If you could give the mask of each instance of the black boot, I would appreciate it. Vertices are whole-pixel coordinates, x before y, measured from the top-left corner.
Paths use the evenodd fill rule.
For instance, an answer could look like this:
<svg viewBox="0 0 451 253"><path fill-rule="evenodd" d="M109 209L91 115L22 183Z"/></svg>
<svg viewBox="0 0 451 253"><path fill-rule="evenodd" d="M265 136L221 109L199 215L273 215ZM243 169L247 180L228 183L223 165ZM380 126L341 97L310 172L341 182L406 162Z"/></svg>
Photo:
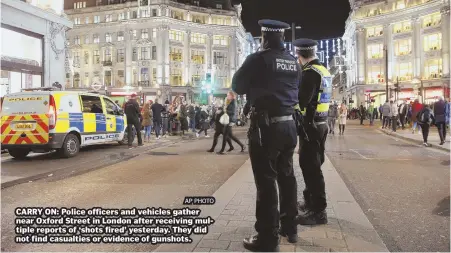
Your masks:
<svg viewBox="0 0 451 253"><path fill-rule="evenodd" d="M243 240L243 245L247 250L255 252L278 252L280 251L279 246L279 239L274 240L274 242L262 239L259 239L259 234L252 236Z"/></svg>
<svg viewBox="0 0 451 253"><path fill-rule="evenodd" d="M281 236L286 237L287 237L287 241L291 243L296 243L298 240L298 235L297 233L293 234L288 234L286 233L281 229L279 233Z"/></svg>
<svg viewBox="0 0 451 253"><path fill-rule="evenodd" d="M323 211L317 212L309 210L309 211L296 217L297 224L302 225L314 225L327 224L328 222L327 215L326 211Z"/></svg>
<svg viewBox="0 0 451 253"><path fill-rule="evenodd" d="M308 211L309 210L309 206L308 201L306 203L305 201L303 202L301 201L297 203L298 210L303 213Z"/></svg>

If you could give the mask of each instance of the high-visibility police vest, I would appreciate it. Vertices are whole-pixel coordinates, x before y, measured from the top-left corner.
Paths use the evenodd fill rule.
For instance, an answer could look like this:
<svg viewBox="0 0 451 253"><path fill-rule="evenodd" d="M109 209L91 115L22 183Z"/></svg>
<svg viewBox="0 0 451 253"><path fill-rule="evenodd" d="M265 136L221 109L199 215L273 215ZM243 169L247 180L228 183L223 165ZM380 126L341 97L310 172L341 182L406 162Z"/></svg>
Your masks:
<svg viewBox="0 0 451 253"><path fill-rule="evenodd" d="M332 77L328 70L324 66L315 64L306 67L303 71L309 70L309 69L313 70L318 73L321 77L321 84L319 88L320 89L315 92L318 93L317 105L316 109L315 118L323 118L328 116L329 104L331 99L332 91ZM302 111L302 115L306 115L306 107Z"/></svg>

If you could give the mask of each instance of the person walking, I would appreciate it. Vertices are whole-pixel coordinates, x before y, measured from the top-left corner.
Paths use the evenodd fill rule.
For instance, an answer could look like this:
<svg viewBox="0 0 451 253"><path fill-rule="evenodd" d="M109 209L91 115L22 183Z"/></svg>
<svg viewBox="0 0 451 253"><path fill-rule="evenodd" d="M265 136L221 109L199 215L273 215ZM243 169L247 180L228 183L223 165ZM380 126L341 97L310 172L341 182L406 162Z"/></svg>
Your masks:
<svg viewBox="0 0 451 253"><path fill-rule="evenodd" d="M382 108L383 121L382 125L382 129L386 129L389 125L390 120L391 108L389 103L387 99Z"/></svg>
<svg viewBox="0 0 451 253"><path fill-rule="evenodd" d="M345 103L342 103L340 108L339 111L339 116L338 120L339 126L339 134L342 135L344 134L347 118L347 108Z"/></svg>
<svg viewBox="0 0 451 253"><path fill-rule="evenodd" d="M438 130L440 139L441 140L439 145L443 145L445 143L446 137L447 128L446 127L446 107L447 105L443 97L440 97L438 101L434 103L433 112L433 113L435 120L435 124Z"/></svg>
<svg viewBox="0 0 451 253"><path fill-rule="evenodd" d="M204 131L206 139L207 138L211 136L208 136L209 122L208 117L207 106L202 106L201 111L200 129L198 133L196 133L196 134L197 139L202 131L203 133Z"/></svg>
<svg viewBox="0 0 451 253"><path fill-rule="evenodd" d="M161 115L164 110L164 106L158 103L158 99L155 99L155 102L151 107L153 118L153 124L155 129L156 139L159 140L160 138L160 133L162 122L162 115Z"/></svg>
<svg viewBox="0 0 451 253"><path fill-rule="evenodd" d="M380 121L383 121L383 113L382 108L383 110L383 106L381 103L378 109L379 114L380 118Z"/></svg>
<svg viewBox="0 0 451 253"><path fill-rule="evenodd" d="M228 125L224 126L224 131L223 136L222 149L217 153L221 155L225 154L224 152L227 140L227 138L229 138L238 144L241 148L241 152L244 152L245 148L244 144L236 137L233 135L232 128L236 123L236 99L235 94L232 90L227 93L226 105L225 103L226 109L225 111L229 117L230 121Z"/></svg>
<svg viewBox="0 0 451 253"><path fill-rule="evenodd" d="M366 116L366 111L364 106L362 102L359 108L359 112L358 110L360 119L360 125L364 125L363 122Z"/></svg>
<svg viewBox="0 0 451 253"><path fill-rule="evenodd" d="M303 67L302 78L299 93L299 106L304 116L304 128L307 132L308 138L300 138L299 153L299 162L304 179L305 184L305 188L303 192L304 198L304 202L299 202L299 208L302 213L296 218L299 225L309 225L326 224L328 221L327 214L325 210L327 206L324 178L321 167L325 160L325 143L327 139L327 133L326 117L328 109L330 97L332 92L331 81L332 77L328 70L322 65L317 57L317 42L309 39L299 39L293 43L296 48L296 52ZM364 110L361 114L361 122L363 122Z"/></svg>
<svg viewBox="0 0 451 253"><path fill-rule="evenodd" d="M225 112L224 111L223 107L220 105L218 105L214 116L215 124L214 123L215 132L213 138L213 143L211 149L210 149L206 152L214 152L214 150L218 142L218 137L224 133L224 126L220 123L220 119ZM229 150L227 152L234 150L231 139L229 138L227 138L227 142L229 146Z"/></svg>
<svg viewBox="0 0 451 253"><path fill-rule="evenodd" d="M196 114L194 105L192 102L188 108L189 127L192 131L193 133L196 132L196 127L195 116Z"/></svg>
<svg viewBox="0 0 451 253"><path fill-rule="evenodd" d="M272 252L279 251L279 233L288 237L289 242L295 242L297 238L297 227L295 220L297 213L296 203L297 199L297 185L293 167L293 156L297 141L297 134L296 123L293 119L294 107L298 102L299 81L301 77L300 68L296 60L284 46L284 31L291 26L283 22L271 20L259 20L262 32L262 50L248 56L240 68L235 74L232 81L233 90L240 95L245 95L253 109L249 134L249 153L257 191L256 218L255 228L258 234L245 239L243 243L245 248L251 251L260 251ZM227 113L231 112L231 100L233 100L233 94L229 93L228 98ZM280 198L280 213L278 206Z"/></svg>
<svg viewBox="0 0 451 253"><path fill-rule="evenodd" d="M434 118L433 113L429 106L430 105L424 105L423 109L417 114L417 118L416 122L420 125L422 131L423 139L424 143L422 144L426 147L430 147L431 146L428 142L428 138L430 126L432 124L434 124Z"/></svg>
<svg viewBox="0 0 451 253"><path fill-rule="evenodd" d="M336 119L337 121L338 114L337 105L331 102L331 103L330 107L329 105L328 118L329 134L334 134L335 125Z"/></svg>
<svg viewBox="0 0 451 253"><path fill-rule="evenodd" d="M125 107L125 112L127 119L127 126L128 144L129 148L132 148L132 142L134 133L133 131L133 127L134 127L137 135L138 141L138 146L142 146L143 144L141 134L141 126L139 118L140 112L139 104L136 100L136 94L132 94L130 98L126 103L124 107Z"/></svg>
<svg viewBox="0 0 451 253"><path fill-rule="evenodd" d="M394 101L390 101L390 111L392 131L395 132L396 132L397 128L398 114L398 108L395 102Z"/></svg>
<svg viewBox="0 0 451 253"><path fill-rule="evenodd" d="M413 104L412 105L412 115L411 119L412 123L412 132L414 135L417 127L417 116L420 111L422 111L423 107L423 106L419 101L418 99L415 99ZM421 125L418 125L418 127L421 127Z"/></svg>
<svg viewBox="0 0 451 253"><path fill-rule="evenodd" d="M375 110L374 106L371 102L370 106L369 106L367 111L370 122L370 125L373 126L375 114L378 114L374 112L376 111Z"/></svg>
<svg viewBox="0 0 451 253"><path fill-rule="evenodd" d="M188 114L188 110L186 105L186 101L182 101L181 106L180 104L179 114L180 126L182 133L182 135L185 135L185 131L188 131L189 127L188 126L188 119L187 121Z"/></svg>
<svg viewBox="0 0 451 253"><path fill-rule="evenodd" d="M404 99L402 103L399 107L398 114L399 112L399 117L402 129L403 131L405 128L406 120L408 109L408 107L405 100Z"/></svg>
<svg viewBox="0 0 451 253"><path fill-rule="evenodd" d="M142 125L144 128L144 141L146 142L150 142L150 138L153 124L153 121L152 110L150 109L153 103L151 100L144 105L142 115L143 120Z"/></svg>

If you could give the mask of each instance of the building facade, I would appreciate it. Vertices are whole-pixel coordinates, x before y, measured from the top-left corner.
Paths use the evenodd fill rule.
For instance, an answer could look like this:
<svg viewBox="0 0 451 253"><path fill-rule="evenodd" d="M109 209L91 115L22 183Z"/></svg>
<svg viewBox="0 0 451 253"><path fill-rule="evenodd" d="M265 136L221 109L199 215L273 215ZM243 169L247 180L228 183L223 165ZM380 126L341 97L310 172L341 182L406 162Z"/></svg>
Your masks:
<svg viewBox="0 0 451 253"><path fill-rule="evenodd" d="M10 0L2 0L1 5L1 63L0 96L2 97L6 94L19 92L23 89L44 87L48 87L57 82L63 85L65 78L65 52L66 30L72 27L72 23L68 19L61 15L63 7L58 5L57 1L46 0L44 1L34 0L31 4L24 1Z"/></svg>
<svg viewBox="0 0 451 253"><path fill-rule="evenodd" d="M171 100L174 95L182 95L189 101L206 101L204 97L224 96L230 88L233 75L247 55L249 44L245 30L241 22L241 6L231 6L229 1L187 1L179 2L166 0L112 1L75 2L70 0L65 3L66 13L74 22L75 26L68 34L70 51L66 85L67 89L96 89L116 97L119 102L132 93L137 93L145 100L158 98Z"/></svg>
<svg viewBox="0 0 451 253"><path fill-rule="evenodd" d="M387 100L411 100L419 98L426 103L431 103L441 96L449 97L450 73L450 5L449 0L356 0L350 2L352 10L346 24L345 34L343 38L347 52L345 58L346 67L345 74L347 78L343 86L340 96L348 101L353 100L355 106L373 101L378 105L383 103ZM395 92L395 83L399 84L400 91ZM388 97L386 91L387 81L389 88Z"/></svg>

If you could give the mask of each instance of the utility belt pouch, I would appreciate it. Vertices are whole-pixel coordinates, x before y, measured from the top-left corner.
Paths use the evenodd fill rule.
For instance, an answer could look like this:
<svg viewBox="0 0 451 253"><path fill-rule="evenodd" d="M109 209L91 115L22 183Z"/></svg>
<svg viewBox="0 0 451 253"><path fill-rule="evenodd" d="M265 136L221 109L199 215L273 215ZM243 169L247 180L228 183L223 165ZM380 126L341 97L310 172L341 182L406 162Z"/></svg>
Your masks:
<svg viewBox="0 0 451 253"><path fill-rule="evenodd" d="M263 112L258 112L258 119L257 117L258 126L261 128L265 128L269 127L270 122L268 112L266 111L261 111Z"/></svg>
<svg viewBox="0 0 451 253"><path fill-rule="evenodd" d="M258 115L254 114L253 114L251 118L251 123L250 127L248 131L248 137L250 142L256 143L260 146L262 146L261 132L258 120Z"/></svg>

